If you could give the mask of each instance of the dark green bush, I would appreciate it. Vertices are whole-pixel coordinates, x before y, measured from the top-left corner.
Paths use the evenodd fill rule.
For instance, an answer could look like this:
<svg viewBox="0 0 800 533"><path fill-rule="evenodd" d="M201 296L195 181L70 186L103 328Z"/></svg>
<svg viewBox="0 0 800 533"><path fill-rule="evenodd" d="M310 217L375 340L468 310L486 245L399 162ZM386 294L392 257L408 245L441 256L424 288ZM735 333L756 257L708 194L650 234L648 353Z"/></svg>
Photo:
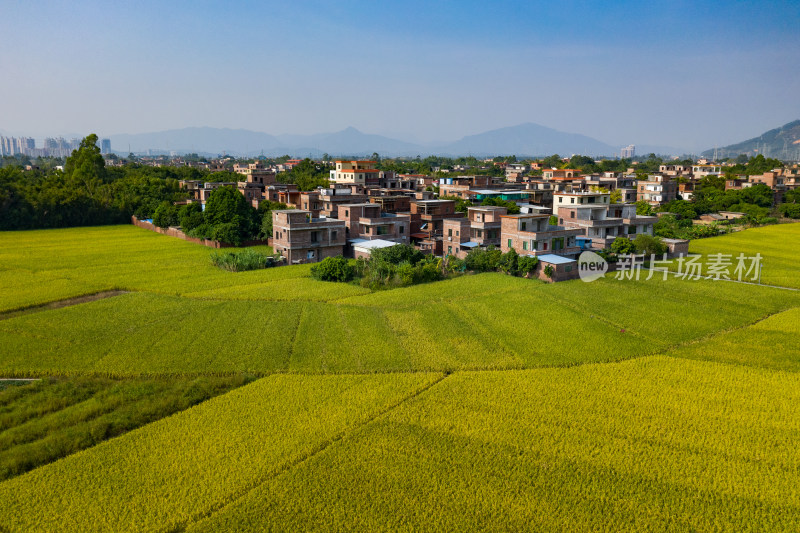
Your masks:
<svg viewBox="0 0 800 533"><path fill-rule="evenodd" d="M339 256L334 257L328 257L311 267L311 276L315 279L321 281L344 282L352 280L354 276L354 269L346 258Z"/></svg>

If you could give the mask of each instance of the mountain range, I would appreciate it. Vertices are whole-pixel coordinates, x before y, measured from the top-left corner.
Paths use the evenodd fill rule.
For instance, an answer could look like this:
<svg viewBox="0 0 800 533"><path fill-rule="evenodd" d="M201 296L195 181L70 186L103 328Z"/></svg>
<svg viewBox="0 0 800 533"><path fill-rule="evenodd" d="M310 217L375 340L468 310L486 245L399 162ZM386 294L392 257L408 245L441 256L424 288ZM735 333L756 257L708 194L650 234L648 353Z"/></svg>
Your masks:
<svg viewBox="0 0 800 533"><path fill-rule="evenodd" d="M218 155L222 153L245 156L265 155L270 156L290 155L318 157L325 153L335 156L367 156L375 152L386 157L427 155L460 156L492 156L501 155L536 156L580 154L594 156L617 156L622 145L612 145L581 134L563 132L533 123L527 123L498 129L464 137L454 142L436 143L414 143L373 134L364 133L352 127L337 132L311 135L277 135L241 129L194 127L149 133L111 135L112 149L118 153L156 151ZM637 153L683 154L686 150L661 146L637 146Z"/></svg>
<svg viewBox="0 0 800 533"><path fill-rule="evenodd" d="M742 142L718 148L709 149L703 152L703 156L711 158L718 158L735 157L744 154L751 157L760 154L765 156L783 160L800 160L800 120L795 120L780 127L768 131L758 136Z"/></svg>

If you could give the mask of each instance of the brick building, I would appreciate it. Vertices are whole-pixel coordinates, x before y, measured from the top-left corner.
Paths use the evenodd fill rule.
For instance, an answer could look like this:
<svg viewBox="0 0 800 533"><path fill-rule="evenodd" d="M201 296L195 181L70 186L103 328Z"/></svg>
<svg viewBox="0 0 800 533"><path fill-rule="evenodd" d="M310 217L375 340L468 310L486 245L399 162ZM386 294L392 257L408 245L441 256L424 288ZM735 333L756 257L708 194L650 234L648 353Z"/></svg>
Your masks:
<svg viewBox="0 0 800 533"><path fill-rule="evenodd" d="M306 210L291 209L272 211L273 221L273 247L276 252L286 259L288 264L311 263L320 261L327 257L343 255L344 247L346 240L346 229L344 221L324 218L313 218L311 212Z"/></svg>
<svg viewBox="0 0 800 533"><path fill-rule="evenodd" d="M399 243L409 243L411 230L411 215L383 213L379 205L371 203L359 203L357 204L342 204L338 206L337 219L345 223L346 231L346 237L349 241L353 239L370 240L377 239Z"/></svg>
<svg viewBox="0 0 800 533"><path fill-rule="evenodd" d="M509 215L501 215L501 250L505 253L513 248L518 254L535 256L542 254L554 254L568 256L572 256L581 252L575 237L582 235L582 230L576 228L570 229L563 226L554 226L549 224L550 215L542 214L523 214Z"/></svg>

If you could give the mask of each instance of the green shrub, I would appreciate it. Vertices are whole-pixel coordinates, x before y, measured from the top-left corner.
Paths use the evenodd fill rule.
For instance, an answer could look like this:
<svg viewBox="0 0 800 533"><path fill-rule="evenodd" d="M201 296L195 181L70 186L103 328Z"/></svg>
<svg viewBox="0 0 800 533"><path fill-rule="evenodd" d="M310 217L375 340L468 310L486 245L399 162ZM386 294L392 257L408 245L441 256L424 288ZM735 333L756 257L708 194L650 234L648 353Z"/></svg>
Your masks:
<svg viewBox="0 0 800 533"><path fill-rule="evenodd" d="M667 246L663 244L660 238L643 234L639 234L633 242L637 252L641 254L658 256L664 254L667 250Z"/></svg>
<svg viewBox="0 0 800 533"><path fill-rule="evenodd" d="M211 254L211 261L213 265L228 271L236 272L254 270L272 267L276 262L275 256L265 254L249 248L237 253L233 252L215 252Z"/></svg>
<svg viewBox="0 0 800 533"><path fill-rule="evenodd" d="M320 281L345 282L352 280L354 276L354 268L349 264L348 260L341 256L326 258L319 263L311 267L310 273L313 278Z"/></svg>
<svg viewBox="0 0 800 533"><path fill-rule="evenodd" d="M614 253L619 255L630 254L635 252L636 247L633 241L625 237L618 237L611 243L610 250Z"/></svg>

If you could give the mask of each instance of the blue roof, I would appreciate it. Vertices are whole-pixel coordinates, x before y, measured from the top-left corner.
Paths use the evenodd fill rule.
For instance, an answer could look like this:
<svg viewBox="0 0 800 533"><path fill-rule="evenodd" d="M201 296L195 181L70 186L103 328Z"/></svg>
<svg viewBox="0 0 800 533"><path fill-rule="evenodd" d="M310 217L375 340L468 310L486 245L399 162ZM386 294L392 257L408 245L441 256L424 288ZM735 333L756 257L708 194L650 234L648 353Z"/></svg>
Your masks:
<svg viewBox="0 0 800 533"><path fill-rule="evenodd" d="M470 242L461 243L460 245L463 249L463 247L471 248L478 247L479 245L479 243L470 241Z"/></svg>
<svg viewBox="0 0 800 533"><path fill-rule="evenodd" d="M576 260L568 258L563 256L552 254L546 254L537 256L540 261L549 263L554 264L564 264L576 262Z"/></svg>

